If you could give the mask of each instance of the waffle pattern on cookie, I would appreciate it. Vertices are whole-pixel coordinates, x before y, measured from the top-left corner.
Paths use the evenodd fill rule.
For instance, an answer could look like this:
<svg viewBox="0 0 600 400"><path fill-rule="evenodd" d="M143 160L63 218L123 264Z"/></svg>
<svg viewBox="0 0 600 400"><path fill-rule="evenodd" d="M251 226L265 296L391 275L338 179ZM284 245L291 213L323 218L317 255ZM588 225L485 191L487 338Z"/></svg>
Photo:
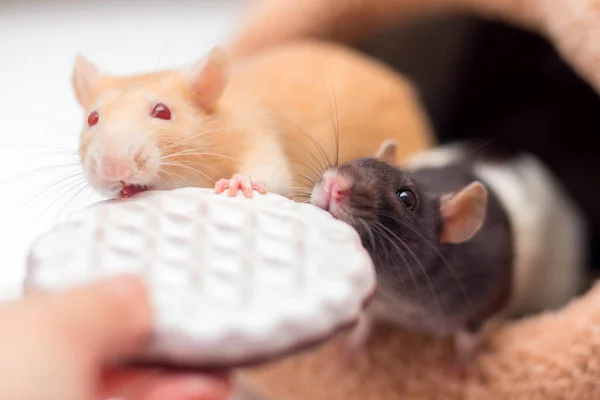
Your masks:
<svg viewBox="0 0 600 400"><path fill-rule="evenodd" d="M274 194L262 195L255 192L252 199L219 195L208 189L186 188L172 191L148 191L127 199L109 200L83 210L39 239L30 252L26 282L28 289L57 290L123 273L141 274L150 289L156 318L154 338L144 357L144 361L187 366L233 366L266 359L327 337L343 326L353 323L374 289L375 279L372 263L357 234L350 226L333 218L327 212L307 204L300 204Z"/></svg>

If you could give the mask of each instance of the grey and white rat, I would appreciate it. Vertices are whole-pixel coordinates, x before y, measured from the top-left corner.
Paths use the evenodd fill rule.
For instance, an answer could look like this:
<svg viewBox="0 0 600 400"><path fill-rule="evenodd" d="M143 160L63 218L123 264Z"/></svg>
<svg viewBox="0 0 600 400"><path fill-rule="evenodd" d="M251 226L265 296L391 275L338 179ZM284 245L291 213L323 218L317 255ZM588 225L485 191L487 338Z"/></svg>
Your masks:
<svg viewBox="0 0 600 400"><path fill-rule="evenodd" d="M585 265L583 220L568 195L537 159L526 154L506 160L495 160L479 155L466 144L441 147L413 156L400 168L395 163L396 142L388 141L383 144L375 157L358 159L327 169L312 191L311 203L328 211L335 217L348 223L356 229L374 261L378 278L378 291L355 337L359 343L366 340L372 318L387 320L408 328L436 335L454 336L459 365L470 366L478 343L488 324L502 316L516 316L561 306L581 291Z"/></svg>

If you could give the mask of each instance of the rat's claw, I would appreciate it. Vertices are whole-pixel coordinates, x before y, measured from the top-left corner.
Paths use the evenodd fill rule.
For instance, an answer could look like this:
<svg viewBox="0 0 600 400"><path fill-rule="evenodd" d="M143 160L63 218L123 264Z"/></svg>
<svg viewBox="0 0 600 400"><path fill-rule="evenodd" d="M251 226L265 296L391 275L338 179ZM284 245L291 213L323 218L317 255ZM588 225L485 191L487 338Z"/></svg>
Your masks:
<svg viewBox="0 0 600 400"><path fill-rule="evenodd" d="M234 174L231 179L220 179L215 185L215 191L218 195L226 190L229 197L234 197L240 188L243 192L245 197L250 198L253 196L253 190L255 190L262 194L266 194L267 191L266 184L262 182L252 182L250 176L241 174Z"/></svg>
<svg viewBox="0 0 600 400"><path fill-rule="evenodd" d="M238 179L239 174L236 174L230 179L228 188L227 193L228 196L231 197L235 196L239 188L240 182L239 177Z"/></svg>
<svg viewBox="0 0 600 400"><path fill-rule="evenodd" d="M465 379L477 372L476 365L476 356L481 344L481 335L461 330L454 334L454 345L453 352L454 357L451 372L461 379Z"/></svg>
<svg viewBox="0 0 600 400"><path fill-rule="evenodd" d="M345 361L351 364L366 353L366 349L372 332L373 322L372 317L363 311L358 319L357 324L351 332L345 343L343 356Z"/></svg>
<svg viewBox="0 0 600 400"><path fill-rule="evenodd" d="M252 185L252 189L257 191L262 194L266 194L267 192L267 188L266 183L262 182L253 182Z"/></svg>
<svg viewBox="0 0 600 400"><path fill-rule="evenodd" d="M251 198L253 193L252 194L253 188L253 184L249 176L245 175L240 175L236 176L238 177L240 183L240 187L247 198Z"/></svg>
<svg viewBox="0 0 600 400"><path fill-rule="evenodd" d="M228 188L229 188L230 180L228 179L221 179L215 183L215 193L218 194L222 193L223 192Z"/></svg>

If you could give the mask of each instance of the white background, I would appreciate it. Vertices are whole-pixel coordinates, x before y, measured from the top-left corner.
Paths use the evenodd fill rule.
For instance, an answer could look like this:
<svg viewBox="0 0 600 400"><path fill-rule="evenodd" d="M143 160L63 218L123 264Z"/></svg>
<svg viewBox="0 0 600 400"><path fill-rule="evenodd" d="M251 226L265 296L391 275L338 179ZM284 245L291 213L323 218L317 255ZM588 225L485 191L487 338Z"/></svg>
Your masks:
<svg viewBox="0 0 600 400"><path fill-rule="evenodd" d="M167 1L71 0L0 0L0 274L0 299L18 297L28 249L36 235L50 228L57 218L99 199L82 184L76 151L78 131L84 119L72 91L70 79L75 54L79 51L103 70L119 74L153 71L158 65L161 69L187 65L199 58L212 46L226 43L242 12L243 0L171 0Z"/></svg>

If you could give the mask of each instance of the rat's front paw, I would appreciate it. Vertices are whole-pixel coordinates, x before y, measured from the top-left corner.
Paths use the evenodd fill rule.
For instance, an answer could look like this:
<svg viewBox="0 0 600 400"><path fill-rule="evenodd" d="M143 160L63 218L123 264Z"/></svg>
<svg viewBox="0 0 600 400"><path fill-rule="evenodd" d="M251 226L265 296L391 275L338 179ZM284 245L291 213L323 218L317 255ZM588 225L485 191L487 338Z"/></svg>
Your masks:
<svg viewBox="0 0 600 400"><path fill-rule="evenodd" d="M450 368L448 372L456 378L464 380L474 376L479 373L477 366L477 357L483 344L483 334L479 333L480 334L461 330L454 334L453 353L453 359Z"/></svg>
<svg viewBox="0 0 600 400"><path fill-rule="evenodd" d="M241 174L234 174L231 179L222 179L215 183L215 191L218 195L226 190L229 197L234 197L240 188L243 192L245 197L251 198L254 190L255 190L262 194L266 194L267 191L266 184L262 182L252 182L250 176Z"/></svg>
<svg viewBox="0 0 600 400"><path fill-rule="evenodd" d="M359 317L357 324L346 339L343 348L343 361L349 364L353 364L355 362L367 352L367 345L371 336L373 324L372 318L369 314L362 312Z"/></svg>

